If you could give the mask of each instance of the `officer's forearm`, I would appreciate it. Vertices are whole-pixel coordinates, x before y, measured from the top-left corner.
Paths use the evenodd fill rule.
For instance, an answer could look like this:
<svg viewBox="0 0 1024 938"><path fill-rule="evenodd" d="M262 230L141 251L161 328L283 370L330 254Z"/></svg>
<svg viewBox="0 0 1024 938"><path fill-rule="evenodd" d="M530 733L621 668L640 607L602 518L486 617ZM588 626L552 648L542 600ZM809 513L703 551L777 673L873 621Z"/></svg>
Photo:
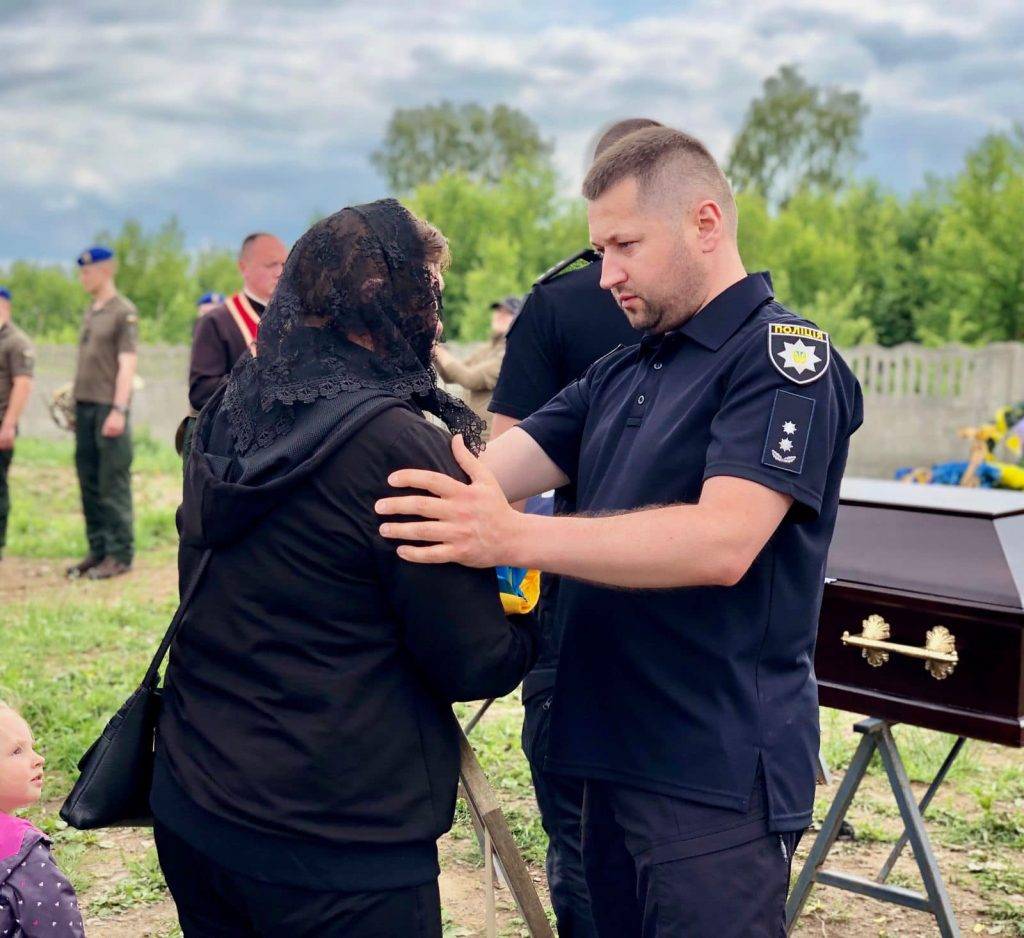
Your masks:
<svg viewBox="0 0 1024 938"><path fill-rule="evenodd" d="M13 377L11 390L7 408L0 429L9 430L16 428L31 391L33 379L25 374Z"/></svg>
<svg viewBox="0 0 1024 938"><path fill-rule="evenodd" d="M517 426L521 422L520 419L499 413L494 413L492 422L492 426L490 435L491 445L501 435ZM527 500L518 500L511 503L517 511L524 511Z"/></svg>
<svg viewBox="0 0 1024 938"><path fill-rule="evenodd" d="M647 589L734 585L741 579L785 515L793 499L755 484L735 479L711 479L699 504L662 507L604 517L559 517L519 516L508 563L615 587Z"/></svg>
<svg viewBox="0 0 1024 938"><path fill-rule="evenodd" d="M521 421L520 419L499 413L494 413L490 437L491 441L495 440L504 433L517 426Z"/></svg>
<svg viewBox="0 0 1024 938"><path fill-rule="evenodd" d="M132 352L123 352L118 354L118 370L116 378L113 405L127 408L130 403L137 362L137 354Z"/></svg>
<svg viewBox="0 0 1024 938"><path fill-rule="evenodd" d="M506 498L513 503L564 485L569 481L565 475L530 435L518 428L513 428L496 439L491 439L480 460L494 475Z"/></svg>

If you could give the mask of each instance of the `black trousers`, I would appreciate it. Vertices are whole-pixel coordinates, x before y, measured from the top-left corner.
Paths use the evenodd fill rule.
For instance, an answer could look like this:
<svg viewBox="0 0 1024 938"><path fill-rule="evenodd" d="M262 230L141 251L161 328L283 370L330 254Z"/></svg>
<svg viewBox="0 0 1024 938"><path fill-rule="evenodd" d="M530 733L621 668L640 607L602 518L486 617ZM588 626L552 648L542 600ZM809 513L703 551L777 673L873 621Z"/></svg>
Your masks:
<svg viewBox="0 0 1024 938"><path fill-rule="evenodd" d="M10 505L9 491L7 479L8 471L13 458L13 450L0 450L0 555L6 543L6 535Z"/></svg>
<svg viewBox="0 0 1024 938"><path fill-rule="evenodd" d="M731 811L607 782L586 780L583 815L583 858L597 932L604 938L785 938L785 906L792 856L802 832L768 833L763 780L759 774L749 812Z"/></svg>
<svg viewBox="0 0 1024 938"><path fill-rule="evenodd" d="M109 438L102 435L102 426L111 409L109 404L78 402L76 406L76 437L75 460L79 482L90 556L101 559L109 555L126 564L131 564L134 552L133 515L131 488L131 466L133 453L130 420L121 436Z"/></svg>
<svg viewBox="0 0 1024 938"><path fill-rule="evenodd" d="M584 786L582 779L545 772L543 766L548 740L550 718L551 694L541 692L524 700L523 750L529 762L534 789L543 827L549 839L545 865L550 895L560 938L596 938L597 932L591 912L590 898L584 874L581 846L581 826Z"/></svg>
<svg viewBox="0 0 1024 938"><path fill-rule="evenodd" d="M157 821L154 831L159 861L176 906L184 938L397 938L442 938L439 891L436 879L421 885L392 890L356 893L325 891L269 883L228 870L198 851Z"/></svg>

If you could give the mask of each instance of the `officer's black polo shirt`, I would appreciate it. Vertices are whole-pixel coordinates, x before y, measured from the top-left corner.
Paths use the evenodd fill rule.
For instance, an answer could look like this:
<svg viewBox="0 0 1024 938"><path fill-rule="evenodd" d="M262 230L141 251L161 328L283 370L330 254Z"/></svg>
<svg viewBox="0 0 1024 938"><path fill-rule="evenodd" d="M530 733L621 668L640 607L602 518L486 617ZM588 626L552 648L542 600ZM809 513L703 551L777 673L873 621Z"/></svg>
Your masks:
<svg viewBox="0 0 1024 938"><path fill-rule="evenodd" d="M794 497L794 506L742 580L736 586L637 591L617 590L564 579L558 612L564 633L553 707L547 769L565 774L612 781L724 807L746 810L759 757L763 762L773 830L800 829L810 822L819 747L817 697L812 661L828 548L834 526L849 437L863 419L858 381L828 343L814 341L815 328L774 301L767 274L752 274L727 289L678 330L606 356L521 426L577 485L580 513L615 512L665 504L698 502L704 479L722 475L748 479ZM620 544L622 551L653 551L654 544Z"/></svg>
<svg viewBox="0 0 1024 938"><path fill-rule="evenodd" d="M566 386L583 375L589 366L618 346L636 345L643 335L633 329L609 291L600 288L601 264L595 261L583 267L535 284L507 337L506 352L488 410L521 420L538 410ZM555 618L559 577L543 576L540 610L544 639L541 654L523 686L523 702L538 694L552 692L561 638ZM554 514L567 514L575 511L575 494L571 484L555 492Z"/></svg>
<svg viewBox="0 0 1024 938"><path fill-rule="evenodd" d="M600 287L601 264L596 262L535 285L509 331L501 370L488 410L521 420L539 409L572 381L580 377L592 363L619 345L630 346L637 344L643 336L630 326L627 318L609 292Z"/></svg>

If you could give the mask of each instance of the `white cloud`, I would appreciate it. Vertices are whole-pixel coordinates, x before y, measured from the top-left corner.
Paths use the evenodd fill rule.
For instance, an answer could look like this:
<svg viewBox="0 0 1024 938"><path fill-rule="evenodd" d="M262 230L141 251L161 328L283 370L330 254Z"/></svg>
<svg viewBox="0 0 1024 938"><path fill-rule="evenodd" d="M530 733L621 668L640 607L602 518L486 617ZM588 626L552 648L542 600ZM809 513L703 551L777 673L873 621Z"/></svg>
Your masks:
<svg viewBox="0 0 1024 938"><path fill-rule="evenodd" d="M80 221L105 216L109 227L158 194L185 193L190 201L166 206L186 217L186 228L198 241L224 221L205 216L201 184L217 179L207 210L231 214L234 200L267 198L245 186L269 185L313 199L304 182L334 171L365 195L374 185L367 161L393 109L441 99L506 101L527 111L556 142L556 162L573 188L583 172L584 152L596 128L616 117L639 114L658 118L701 135L722 158L759 82L783 63L796 61L811 80L858 88L871 106L872 170L892 174L890 147L904 150L916 124L933 133L937 120L949 121L949 137L961 143L938 154L923 140L921 152L901 165L946 172L978 134L1024 118L1016 83L1024 70L1024 14L1017 2L986 0L968 6L933 0L871 5L859 0L773 0L692 4L656 15L617 6L537 3L512 13L494 1L448 3L440 13L413 2L272 3L267 0L71 5L53 0L0 14L0 113L4 114L5 159L0 165L0 188L43 210L37 224L53 223L48 214L90 210ZM916 181L891 175L888 180L901 188ZM294 211L307 216L313 205L296 205ZM232 180L239 192L226 192L224 180ZM332 190L317 205L330 207ZM885 128L900 125L898 140Z"/></svg>

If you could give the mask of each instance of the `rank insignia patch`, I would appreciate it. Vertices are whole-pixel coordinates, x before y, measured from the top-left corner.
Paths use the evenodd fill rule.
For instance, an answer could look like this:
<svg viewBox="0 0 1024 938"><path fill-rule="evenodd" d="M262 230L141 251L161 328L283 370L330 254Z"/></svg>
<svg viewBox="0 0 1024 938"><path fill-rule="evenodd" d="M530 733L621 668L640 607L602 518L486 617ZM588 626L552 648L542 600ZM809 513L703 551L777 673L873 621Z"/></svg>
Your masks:
<svg viewBox="0 0 1024 938"><path fill-rule="evenodd" d="M809 384L819 379L828 369L830 362L830 341L827 333L804 325L783 323L770 323L768 330L768 356L774 367L789 380L797 384Z"/></svg>
<svg viewBox="0 0 1024 938"><path fill-rule="evenodd" d="M763 464L798 474L802 471L815 404L814 399L778 389L770 417L762 459Z"/></svg>

